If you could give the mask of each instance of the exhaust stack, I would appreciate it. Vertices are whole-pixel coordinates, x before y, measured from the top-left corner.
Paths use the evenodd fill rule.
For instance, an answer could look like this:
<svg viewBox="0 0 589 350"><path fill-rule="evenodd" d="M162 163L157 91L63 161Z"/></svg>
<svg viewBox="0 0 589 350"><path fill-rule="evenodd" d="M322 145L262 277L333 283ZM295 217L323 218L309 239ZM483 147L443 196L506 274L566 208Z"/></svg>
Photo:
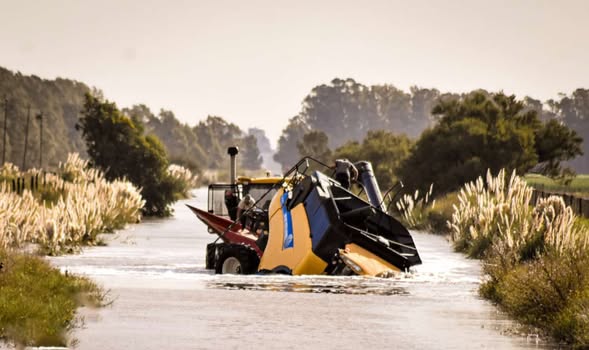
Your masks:
<svg viewBox="0 0 589 350"><path fill-rule="evenodd" d="M237 161L236 156L239 152L239 151L238 147L234 146L228 148L227 152L230 156L230 180L231 184L236 184L237 182Z"/></svg>
<svg viewBox="0 0 589 350"><path fill-rule="evenodd" d="M380 189L372 168L371 163L365 161L361 161L355 164L359 172L358 176L358 180L362 185L364 187L370 203L375 207L380 209L384 212L386 212L386 207L385 207Z"/></svg>

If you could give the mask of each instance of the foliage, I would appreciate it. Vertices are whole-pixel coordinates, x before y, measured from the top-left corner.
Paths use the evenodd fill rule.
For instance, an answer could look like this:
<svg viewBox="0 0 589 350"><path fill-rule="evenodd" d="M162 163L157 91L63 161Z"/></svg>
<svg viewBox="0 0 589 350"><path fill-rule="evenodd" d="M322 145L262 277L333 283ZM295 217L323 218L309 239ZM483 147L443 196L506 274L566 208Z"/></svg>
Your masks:
<svg viewBox="0 0 589 350"><path fill-rule="evenodd" d="M67 332L76 324L75 316L76 308L80 306L96 307L104 303L104 294L96 285L86 278L69 275L63 275L58 269L51 267L49 263L38 257L11 252L0 249L0 260L4 265L0 275L0 340L6 340L20 346L52 346L59 347L68 345Z"/></svg>
<svg viewBox="0 0 589 350"><path fill-rule="evenodd" d="M535 145L538 156L538 160L541 165L540 169L543 174L555 178L561 176L568 168L563 168L561 162L574 158L578 155L582 155L581 145L583 140L574 130L570 129L559 121L552 119L543 124L535 133Z"/></svg>
<svg viewBox="0 0 589 350"><path fill-rule="evenodd" d="M242 138L238 143L240 146L241 159L241 163L242 167L248 170L256 170L261 168L262 162L262 158L259 150L257 144L257 138L253 135L249 135Z"/></svg>
<svg viewBox="0 0 589 350"><path fill-rule="evenodd" d="M571 208L565 205L562 197L554 196L540 199L534 208L530 206L533 191L522 178L513 173L508 182L505 178L505 171L501 170L495 178L489 171L484 182L481 176L475 182L467 183L459 193L459 204L455 209L451 222L452 236L457 249L464 251L472 257L484 257L491 245L498 245L500 250L507 250L514 253L514 262L529 260L548 251L562 252L573 247L587 247L589 237L584 232L574 227L575 217Z"/></svg>
<svg viewBox="0 0 589 350"><path fill-rule="evenodd" d="M450 192L459 188L461 184L474 180L488 169L495 174L504 167L509 171L515 170L519 173L524 173L541 161L546 164L544 169L551 174L560 168L560 163L580 152L578 148L580 141L573 132L561 126L552 132L553 123L542 123L534 110L526 109L524 103L502 93L489 94L478 90L460 99L442 99L432 112L442 117L434 128L425 131L414 147L411 155L400 168L401 177L408 187L423 189L432 182L441 193ZM535 141L540 137L544 139L540 142Z"/></svg>
<svg viewBox="0 0 589 350"><path fill-rule="evenodd" d="M84 98L85 93L90 92L90 88L86 85L76 81L58 78L54 80L42 79L34 75L26 76L18 72L14 73L6 69L0 67L0 131L4 127L4 97L8 100L7 136L6 161L27 168L39 165L40 157L40 144L39 139L41 122L36 116L41 112L43 113L43 167L53 168L71 152L84 153L84 144L80 135L76 132L75 127ZM25 137L28 116L30 116L28 131L28 137ZM27 148L26 158L24 160L25 138L27 138ZM30 105L30 115L28 109Z"/></svg>
<svg viewBox="0 0 589 350"><path fill-rule="evenodd" d="M346 158L354 162L363 160L371 162L376 177L382 189L390 188L393 184L397 183L399 179L397 175L401 162L409 156L411 147L413 143L405 134L397 135L391 132L381 130L377 131L369 131L363 141L360 143L353 141L346 143L335 151L334 158Z"/></svg>
<svg viewBox="0 0 589 350"><path fill-rule="evenodd" d="M37 243L48 253L55 254L72 250L82 244L97 244L97 234L122 228L128 223L134 223L140 220L140 211L144 203L137 189L128 182L118 180L111 182L107 181L101 172L88 167L88 162L80 159L78 155L69 155L67 163L61 164L56 175L50 174L40 176L45 178L39 185L41 191L36 191L26 188L20 195L13 191L6 182L0 182L0 248L22 247L25 243ZM41 175L34 169L26 173L18 173L20 177L33 177ZM47 194L56 199L49 203L43 199Z"/></svg>
<svg viewBox="0 0 589 350"><path fill-rule="evenodd" d="M571 179L571 181L566 184L548 177L537 174L526 174L524 178L529 185L546 191L554 191L568 193L589 194L589 175L577 175Z"/></svg>
<svg viewBox="0 0 589 350"><path fill-rule="evenodd" d="M569 95L561 93L560 100L551 100L547 101L550 111L558 121L560 121L573 130L585 140L589 140L589 89L578 88ZM577 157L567 164L572 167L578 172L585 173L589 173L589 157ZM583 147L583 152L585 155L589 154L589 142L584 142Z"/></svg>
<svg viewBox="0 0 589 350"><path fill-rule="evenodd" d="M416 137L427 127L433 125L434 118L431 114L431 108L440 95L439 91L432 89L421 89L413 86L409 94L391 85L383 85L365 86L351 79L334 79L328 84L323 84L315 87L304 100L301 112L296 116L290 119L279 140L278 149L275 160L281 163L283 168L287 168L296 162L296 144L301 141L303 136L311 130L324 132L329 140L329 147L333 149L341 146L345 143L351 141L360 141L366 138L367 133L372 130L383 130Z"/></svg>
<svg viewBox="0 0 589 350"><path fill-rule="evenodd" d="M425 208L425 229L432 233L445 235L451 233L448 223L451 219L454 212L454 208L458 203L458 192L453 192L440 197L439 197L432 201L432 205Z"/></svg>
<svg viewBox="0 0 589 350"><path fill-rule="evenodd" d="M483 268L486 278L480 289L482 295L500 304L503 309L522 322L541 328L557 339L581 347L589 346L587 334L589 327L589 306L586 301L589 294L589 229L575 217L571 208L565 205L562 198L555 196L539 199L534 207L529 205L532 191L523 179L513 174L507 182L505 171L501 170L495 178L488 172L485 182L480 176L476 182L467 183L458 195L459 203L456 207L450 224L456 248L472 256L484 258Z"/></svg>
<svg viewBox="0 0 589 350"><path fill-rule="evenodd" d="M0 67L0 117L4 120L4 96L8 101L7 135L6 160L25 168L39 165L40 145L39 139L41 122L36 116L43 112L43 168L54 170L61 160L65 159L68 153L78 153L85 157L86 148L82 136L76 129L76 125L79 121L79 113L84 107L85 93L102 94L98 91L90 89L87 85L76 81L58 78L54 80L42 79L36 76L26 76L20 73L15 73ZM128 115L137 129L142 133L156 135L162 142L167 152L174 161L188 167L193 171L199 172L207 168L222 166L227 146L244 138L243 132L235 125L235 137L226 138L227 134L218 134L218 126L230 125L220 117L215 117L217 122L205 121L194 127L179 122L172 112L162 109L156 116L146 105L140 104L122 110L124 114ZM28 134L26 132L28 106L31 107ZM23 163L25 144L25 134L27 134L27 153ZM219 138L220 148L215 148L215 138ZM3 121L0 125L0 131L3 127Z"/></svg>
<svg viewBox="0 0 589 350"><path fill-rule="evenodd" d="M190 198L189 191L197 186L198 182L197 176L193 175L190 170L182 166L174 164L172 164L168 167L167 171L169 175L177 185L175 186L179 189L177 193L178 199L185 198Z"/></svg>
<svg viewBox="0 0 589 350"><path fill-rule="evenodd" d="M93 166L97 166L105 172L106 178L110 180L126 178L141 189L141 194L145 201L144 214L149 215L165 216L169 214L169 204L175 200L174 194L178 191L174 182L168 175L166 171L168 164L164 148L156 137L152 135L143 136L141 125L137 126L133 120L119 111L114 103L104 102L87 93L83 113L78 126L82 132L87 145L87 151L92 161Z"/></svg>
<svg viewBox="0 0 589 350"><path fill-rule="evenodd" d="M430 205L432 209L435 209L435 201L430 204L429 201L433 188L433 184L425 195L421 195L417 189L413 195L405 194L396 202L397 211L398 210L402 217L402 222L408 227L414 229L427 229L427 210Z"/></svg>
<svg viewBox="0 0 589 350"><path fill-rule="evenodd" d="M288 126L283 131L278 141L278 149L273 158L282 165L282 169L286 170L293 166L300 158L297 145L302 139L304 135L310 131L309 127L306 123L303 118L299 116L295 116L289 120Z"/></svg>
<svg viewBox="0 0 589 350"><path fill-rule="evenodd" d="M299 152L300 157L310 156L326 164L333 163L332 157L332 153L328 146L328 138L326 134L320 131L311 131L303 136L302 142L297 143L297 148Z"/></svg>
<svg viewBox="0 0 589 350"><path fill-rule="evenodd" d="M580 250L576 250L571 253L561 254L554 252L549 252L533 260L515 265L501 265L506 263L497 253L486 259L484 270L489 278L481 287L481 294L485 297L499 303L505 311L522 322L538 327L556 339L572 344L579 348L586 348L589 344L589 307L587 303L589 294L589 271L587 267L589 263L587 252Z"/></svg>

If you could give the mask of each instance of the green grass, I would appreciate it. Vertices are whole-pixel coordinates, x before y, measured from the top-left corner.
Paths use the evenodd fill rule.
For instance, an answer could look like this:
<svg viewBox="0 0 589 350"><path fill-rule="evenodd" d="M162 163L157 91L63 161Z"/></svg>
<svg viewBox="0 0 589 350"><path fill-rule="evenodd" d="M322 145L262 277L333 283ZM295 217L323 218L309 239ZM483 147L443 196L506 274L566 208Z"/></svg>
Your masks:
<svg viewBox="0 0 589 350"><path fill-rule="evenodd" d="M0 251L0 260L4 266L0 272L0 340L4 340L19 346L68 346L68 331L75 326L76 320L75 315L77 307L84 306L96 307L104 303L104 294L101 289L88 279L71 275L67 276L62 273L40 257L19 253Z"/></svg>
<svg viewBox="0 0 589 350"><path fill-rule="evenodd" d="M541 189L548 191L582 194L589 195L589 174L579 175L575 176L570 183L571 184L566 185L560 182L544 176L535 174L527 174L524 178L528 184L536 188Z"/></svg>

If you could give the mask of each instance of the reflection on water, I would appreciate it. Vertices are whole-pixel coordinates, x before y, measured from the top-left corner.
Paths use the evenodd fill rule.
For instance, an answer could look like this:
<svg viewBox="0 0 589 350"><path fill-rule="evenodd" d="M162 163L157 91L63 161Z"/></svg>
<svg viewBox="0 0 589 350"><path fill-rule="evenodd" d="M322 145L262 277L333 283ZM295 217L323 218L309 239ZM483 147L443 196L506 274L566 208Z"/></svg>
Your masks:
<svg viewBox="0 0 589 350"><path fill-rule="evenodd" d="M206 287L216 289L240 290L286 292L309 293L344 294L357 295L382 295L386 296L397 295L405 295L409 294L405 288L392 284L390 280L373 278L375 279L351 277L327 277L323 278L319 277L307 278L288 276L281 278L274 278L267 276L223 276L222 280L208 282Z"/></svg>

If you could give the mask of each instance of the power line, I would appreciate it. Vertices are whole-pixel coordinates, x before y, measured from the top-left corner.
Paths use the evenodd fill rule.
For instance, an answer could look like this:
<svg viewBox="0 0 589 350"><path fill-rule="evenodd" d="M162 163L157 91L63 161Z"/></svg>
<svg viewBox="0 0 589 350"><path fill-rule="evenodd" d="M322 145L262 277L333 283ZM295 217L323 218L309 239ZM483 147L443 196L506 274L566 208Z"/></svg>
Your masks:
<svg viewBox="0 0 589 350"><path fill-rule="evenodd" d="M31 107L29 104L27 107L27 115L25 131L24 150L22 166L22 168L23 172L26 168L26 161L28 142L28 138L29 124L31 111Z"/></svg>
<svg viewBox="0 0 589 350"><path fill-rule="evenodd" d="M2 164L5 164L6 150L6 143L7 125L8 105L8 100L5 96L4 101L4 121L3 140L3 147Z"/></svg>

